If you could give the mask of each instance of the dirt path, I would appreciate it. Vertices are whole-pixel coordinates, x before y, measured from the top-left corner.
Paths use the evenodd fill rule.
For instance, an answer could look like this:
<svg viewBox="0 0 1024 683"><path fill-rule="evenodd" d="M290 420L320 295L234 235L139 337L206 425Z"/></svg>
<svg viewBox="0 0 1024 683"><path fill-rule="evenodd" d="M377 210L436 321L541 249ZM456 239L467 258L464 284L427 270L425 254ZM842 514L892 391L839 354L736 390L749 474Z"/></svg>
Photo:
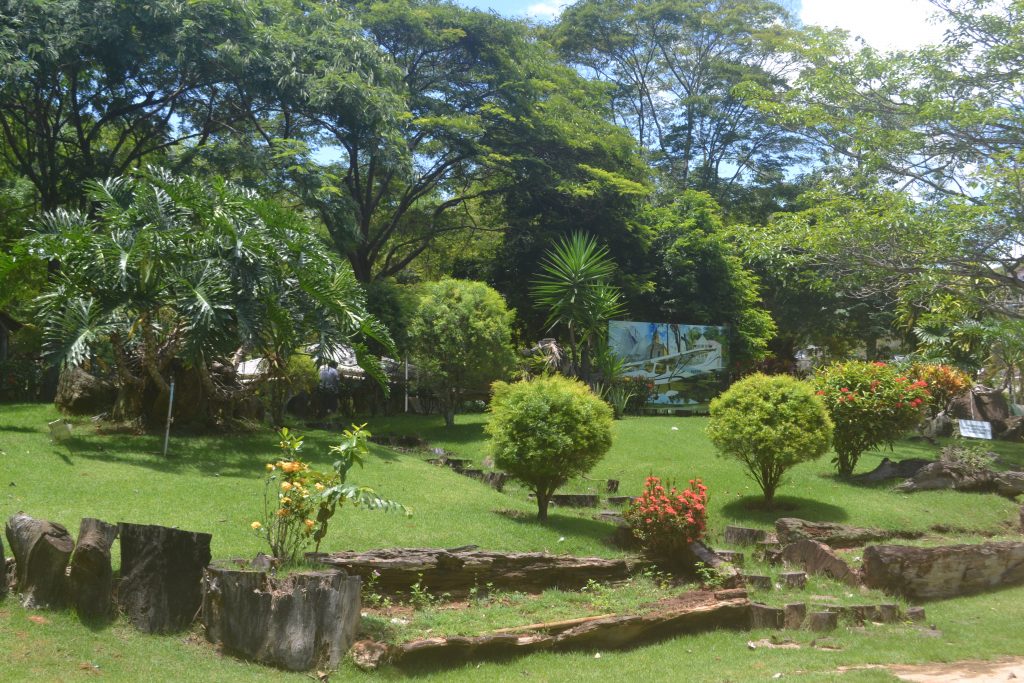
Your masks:
<svg viewBox="0 0 1024 683"><path fill-rule="evenodd" d="M1024 657L1007 657L988 661L978 660L971 660L940 664L912 665L897 665L875 666L870 668L884 668L901 680L917 683L956 683L960 682L977 683L989 683L1019 680L1024 683ZM862 667L849 667L853 669Z"/></svg>

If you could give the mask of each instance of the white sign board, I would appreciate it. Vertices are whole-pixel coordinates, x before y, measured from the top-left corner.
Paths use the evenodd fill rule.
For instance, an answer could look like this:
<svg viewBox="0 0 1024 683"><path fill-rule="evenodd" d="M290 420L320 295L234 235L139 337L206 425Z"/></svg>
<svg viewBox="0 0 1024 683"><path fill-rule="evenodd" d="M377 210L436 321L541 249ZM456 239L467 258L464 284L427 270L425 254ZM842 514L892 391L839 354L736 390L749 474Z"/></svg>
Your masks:
<svg viewBox="0 0 1024 683"><path fill-rule="evenodd" d="M979 439L992 440L992 426L990 421L966 420L962 419L957 422L959 422L959 429L961 437Z"/></svg>

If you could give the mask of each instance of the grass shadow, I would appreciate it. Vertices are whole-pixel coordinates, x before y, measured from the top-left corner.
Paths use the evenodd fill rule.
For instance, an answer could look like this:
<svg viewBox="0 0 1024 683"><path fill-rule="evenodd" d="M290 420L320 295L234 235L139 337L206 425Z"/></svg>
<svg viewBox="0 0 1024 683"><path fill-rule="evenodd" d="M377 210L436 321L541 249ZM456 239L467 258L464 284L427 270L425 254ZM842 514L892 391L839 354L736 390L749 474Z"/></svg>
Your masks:
<svg viewBox="0 0 1024 683"><path fill-rule="evenodd" d="M826 522L841 522L850 518L845 508L816 500L792 496L776 496L773 508L765 508L762 496L746 496L729 502L722 507L722 513L731 521L755 522L771 525L780 517L797 517L811 521Z"/></svg>
<svg viewBox="0 0 1024 683"><path fill-rule="evenodd" d="M525 513L521 515L515 515L503 514L503 511L494 511L510 520L525 527L532 527L555 531L565 537L588 537L607 546L621 549L611 543L611 537L615 530L615 526L609 523L590 519L561 515L550 510L548 519L544 522L538 520L535 512Z"/></svg>
<svg viewBox="0 0 1024 683"><path fill-rule="evenodd" d="M8 425L0 426L0 432L8 432L32 434L37 434L46 432L43 428L37 429L27 427Z"/></svg>

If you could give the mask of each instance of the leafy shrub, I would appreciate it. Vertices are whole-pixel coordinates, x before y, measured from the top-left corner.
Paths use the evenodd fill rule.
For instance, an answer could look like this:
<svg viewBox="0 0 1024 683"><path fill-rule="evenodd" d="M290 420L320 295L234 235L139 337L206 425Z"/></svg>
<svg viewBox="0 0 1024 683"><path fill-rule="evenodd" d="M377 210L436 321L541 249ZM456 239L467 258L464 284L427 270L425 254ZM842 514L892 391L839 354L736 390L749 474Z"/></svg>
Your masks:
<svg viewBox="0 0 1024 683"><path fill-rule="evenodd" d="M929 404L932 417L947 407L951 399L969 390L972 384L970 376L957 368L949 365L928 363L914 363L910 369L909 375L917 380L926 382L928 391L931 395L931 400Z"/></svg>
<svg viewBox="0 0 1024 683"><path fill-rule="evenodd" d="M827 366L818 371L815 380L818 394L824 401L834 425L835 462L841 476L851 476L862 452L893 442L918 424L930 399L927 382L910 378L898 367L879 362L848 361Z"/></svg>
<svg viewBox="0 0 1024 683"><path fill-rule="evenodd" d="M409 512L401 504L381 498L373 489L347 484L347 475L353 464L361 465L368 450L367 443L370 434L363 425L344 431L342 443L329 449L339 458L333 464L333 473L324 473L313 470L298 457L303 444L303 437L285 428L279 430L279 447L285 451L285 457L276 462L266 464L267 473L264 492L264 507L262 520L252 522L251 528L267 542L273 556L292 563L297 561L301 552L310 542L314 542L317 551L328 530L328 524L339 506L347 501L357 506L380 510Z"/></svg>
<svg viewBox="0 0 1024 683"><path fill-rule="evenodd" d="M4 361L0 361L0 401L30 401L37 400L43 376L43 369L41 364L35 359L12 357Z"/></svg>
<svg viewBox="0 0 1024 683"><path fill-rule="evenodd" d="M625 515L633 534L652 557L670 560L687 554L687 545L704 537L706 531L707 515L707 487L698 479L690 480L689 487L680 491L669 482L663 483L657 476L649 476L645 481L644 491L630 506Z"/></svg>
<svg viewBox="0 0 1024 683"><path fill-rule="evenodd" d="M451 425L467 390L485 389L494 380L507 377L515 363L515 354L511 342L511 329L514 313L508 309L500 294L484 283L464 280L445 279L422 285L419 291L418 305L409 323L407 332L414 363L420 370L422 388L432 389L439 402L447 425Z"/></svg>
<svg viewBox="0 0 1024 683"><path fill-rule="evenodd" d="M939 460L956 465L972 475L978 475L987 471L997 458L997 454L991 451L982 444L970 444L962 443L943 447Z"/></svg>
<svg viewBox="0 0 1024 683"><path fill-rule="evenodd" d="M559 376L551 376L510 384L497 381L493 386L493 396L490 407L492 415L486 429L491 438L490 447L496 465L524 484L535 493L538 505L538 519L545 520L551 495L572 477L586 474L595 466L611 445L612 412L610 407L580 382Z"/></svg>
<svg viewBox="0 0 1024 683"><path fill-rule="evenodd" d="M829 448L833 427L824 405L807 383L785 375L769 376L755 373L738 382L711 403L707 434L721 456L739 460L762 489L766 504L770 505L786 471L798 464L820 458Z"/></svg>

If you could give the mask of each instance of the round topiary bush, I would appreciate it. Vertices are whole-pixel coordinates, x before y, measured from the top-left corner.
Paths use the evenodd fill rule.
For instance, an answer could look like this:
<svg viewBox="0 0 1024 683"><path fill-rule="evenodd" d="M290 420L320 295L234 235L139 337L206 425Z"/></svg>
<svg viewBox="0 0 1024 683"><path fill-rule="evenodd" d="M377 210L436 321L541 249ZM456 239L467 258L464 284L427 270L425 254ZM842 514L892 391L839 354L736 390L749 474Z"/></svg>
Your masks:
<svg viewBox="0 0 1024 683"><path fill-rule="evenodd" d="M510 384L498 381L494 384L490 411L492 415L486 429L491 438L490 448L496 464L535 493L538 506L538 520L546 520L548 505L552 494L572 477L587 474L611 446L612 410L583 383L558 376L551 376Z"/></svg>
<svg viewBox="0 0 1024 683"><path fill-rule="evenodd" d="M766 504L770 506L786 471L800 463L818 459L828 451L831 442L832 424L824 404L809 384L786 375L768 376L756 373L736 383L710 404L710 419L706 432L721 456L740 461L762 490Z"/></svg>

